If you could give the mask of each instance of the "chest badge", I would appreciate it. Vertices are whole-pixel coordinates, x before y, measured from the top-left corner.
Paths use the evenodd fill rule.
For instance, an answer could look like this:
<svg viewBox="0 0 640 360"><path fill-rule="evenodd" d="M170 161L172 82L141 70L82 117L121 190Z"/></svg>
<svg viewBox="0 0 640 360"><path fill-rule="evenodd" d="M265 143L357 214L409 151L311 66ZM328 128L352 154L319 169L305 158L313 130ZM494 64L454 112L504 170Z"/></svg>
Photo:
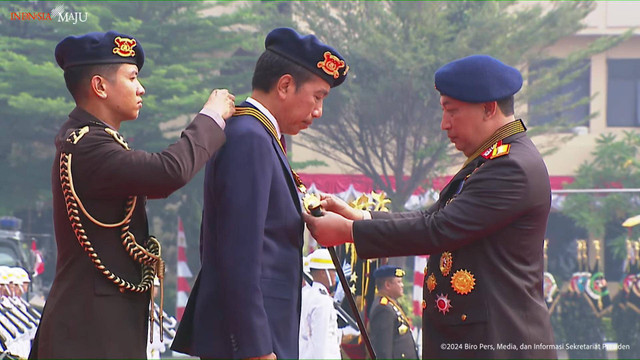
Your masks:
<svg viewBox="0 0 640 360"><path fill-rule="evenodd" d="M448 298L448 295L446 295L440 294L436 299L436 308L445 315L452 307L451 302Z"/></svg>
<svg viewBox="0 0 640 360"><path fill-rule="evenodd" d="M475 280L474 275L470 272L466 270L458 270L453 274L451 281L451 285L454 291L460 295L464 295L470 293L474 288L475 284Z"/></svg>
<svg viewBox="0 0 640 360"><path fill-rule="evenodd" d="M441 254L439 266L441 272L444 277L448 276L451 270L452 266L452 254L449 252L445 252Z"/></svg>
<svg viewBox="0 0 640 360"><path fill-rule="evenodd" d="M437 282L434 274L433 273L429 275L426 281L427 287L430 293L431 292L435 289L436 285L437 287Z"/></svg>

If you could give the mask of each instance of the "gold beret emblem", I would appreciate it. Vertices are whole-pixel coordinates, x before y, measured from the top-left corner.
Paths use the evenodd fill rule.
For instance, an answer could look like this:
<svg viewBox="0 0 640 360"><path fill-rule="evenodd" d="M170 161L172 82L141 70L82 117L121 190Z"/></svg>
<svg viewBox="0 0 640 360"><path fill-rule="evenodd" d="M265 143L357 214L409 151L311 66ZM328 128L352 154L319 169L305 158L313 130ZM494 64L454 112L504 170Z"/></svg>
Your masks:
<svg viewBox="0 0 640 360"><path fill-rule="evenodd" d="M451 285L455 292L461 295L469 294L474 288L475 284L475 279L472 273L466 270L458 270L453 274L451 281Z"/></svg>
<svg viewBox="0 0 640 360"><path fill-rule="evenodd" d="M443 252L441 256L439 265L442 275L446 277L447 276L449 275L452 265L452 254L449 252Z"/></svg>
<svg viewBox="0 0 640 360"><path fill-rule="evenodd" d="M326 74L333 76L334 79L338 79L340 77L339 70L345 67L345 62L329 52L330 51L326 51L323 55L324 56L324 60L317 63L317 67L322 69ZM345 73L346 76L346 70Z"/></svg>
<svg viewBox="0 0 640 360"><path fill-rule="evenodd" d="M137 44L136 39L123 38L119 36L114 39L115 46L113 49L113 53L118 55L122 57L134 57L136 53L133 49Z"/></svg>

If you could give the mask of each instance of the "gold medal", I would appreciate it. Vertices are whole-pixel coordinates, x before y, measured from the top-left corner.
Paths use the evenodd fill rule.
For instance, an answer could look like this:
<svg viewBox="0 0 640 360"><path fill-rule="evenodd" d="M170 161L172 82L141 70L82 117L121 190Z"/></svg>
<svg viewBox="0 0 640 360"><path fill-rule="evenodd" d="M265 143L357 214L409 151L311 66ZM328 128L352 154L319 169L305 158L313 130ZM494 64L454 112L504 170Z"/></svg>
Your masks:
<svg viewBox="0 0 640 360"><path fill-rule="evenodd" d="M448 276L451 270L452 266L452 254L449 252L443 252L440 259L440 265L439 263L440 270L443 276Z"/></svg>
<svg viewBox="0 0 640 360"><path fill-rule="evenodd" d="M475 279L472 273L466 270L458 270L452 277L451 281L451 285L455 292L461 295L469 294L474 288L475 284Z"/></svg>
<svg viewBox="0 0 640 360"><path fill-rule="evenodd" d="M429 275L426 282L429 292L432 292L435 288L437 284L436 279L433 273Z"/></svg>

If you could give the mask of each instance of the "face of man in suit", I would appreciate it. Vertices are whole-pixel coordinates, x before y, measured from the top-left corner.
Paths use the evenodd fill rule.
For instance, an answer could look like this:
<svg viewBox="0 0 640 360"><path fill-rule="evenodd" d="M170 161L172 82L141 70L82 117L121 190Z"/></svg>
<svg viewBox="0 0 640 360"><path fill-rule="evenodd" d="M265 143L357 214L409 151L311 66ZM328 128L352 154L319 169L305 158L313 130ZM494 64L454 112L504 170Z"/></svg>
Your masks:
<svg viewBox="0 0 640 360"><path fill-rule="evenodd" d="M302 130L308 128L313 122L313 120L322 116L323 106L323 101L330 92L330 86L326 81L313 74L310 79L301 84L296 84L295 80L289 75L284 75L283 78L288 76L291 79L283 84L282 78L280 84L285 85L279 89L280 97L282 101L282 114L278 114L277 119L282 133L290 135L296 135Z"/></svg>
<svg viewBox="0 0 640 360"><path fill-rule="evenodd" d="M497 102L477 103L470 103L461 101L442 94L440 101L443 113L442 115L441 130L446 131L449 139L455 145L456 149L462 152L467 156L471 156L486 139L494 133L496 126L490 121L497 111Z"/></svg>

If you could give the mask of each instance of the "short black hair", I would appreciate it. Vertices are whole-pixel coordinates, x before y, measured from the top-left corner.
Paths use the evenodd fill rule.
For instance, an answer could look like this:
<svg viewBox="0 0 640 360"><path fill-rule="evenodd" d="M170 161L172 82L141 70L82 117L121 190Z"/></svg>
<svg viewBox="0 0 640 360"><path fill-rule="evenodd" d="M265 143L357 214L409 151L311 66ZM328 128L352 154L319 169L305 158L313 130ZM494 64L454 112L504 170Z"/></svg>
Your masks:
<svg viewBox="0 0 640 360"><path fill-rule="evenodd" d="M255 68L252 80L252 89L268 92L273 88L281 77L286 74L290 74L293 78L296 84L296 91L303 84L311 79L314 74L305 68L267 49L258 59Z"/></svg>
<svg viewBox="0 0 640 360"><path fill-rule="evenodd" d="M497 100L497 105L505 116L510 116L514 114L514 96L509 96L509 97Z"/></svg>
<svg viewBox="0 0 640 360"><path fill-rule="evenodd" d="M383 277L379 278L376 278L375 280L375 284L378 290L382 289L384 286L385 282L391 279L390 277Z"/></svg>
<svg viewBox="0 0 640 360"><path fill-rule="evenodd" d="M66 86L72 96L76 102L82 99L82 95L88 85L91 78L96 75L99 75L109 79L112 79L114 75L122 64L117 63L115 64L97 64L77 66L70 67L64 71L64 77Z"/></svg>

